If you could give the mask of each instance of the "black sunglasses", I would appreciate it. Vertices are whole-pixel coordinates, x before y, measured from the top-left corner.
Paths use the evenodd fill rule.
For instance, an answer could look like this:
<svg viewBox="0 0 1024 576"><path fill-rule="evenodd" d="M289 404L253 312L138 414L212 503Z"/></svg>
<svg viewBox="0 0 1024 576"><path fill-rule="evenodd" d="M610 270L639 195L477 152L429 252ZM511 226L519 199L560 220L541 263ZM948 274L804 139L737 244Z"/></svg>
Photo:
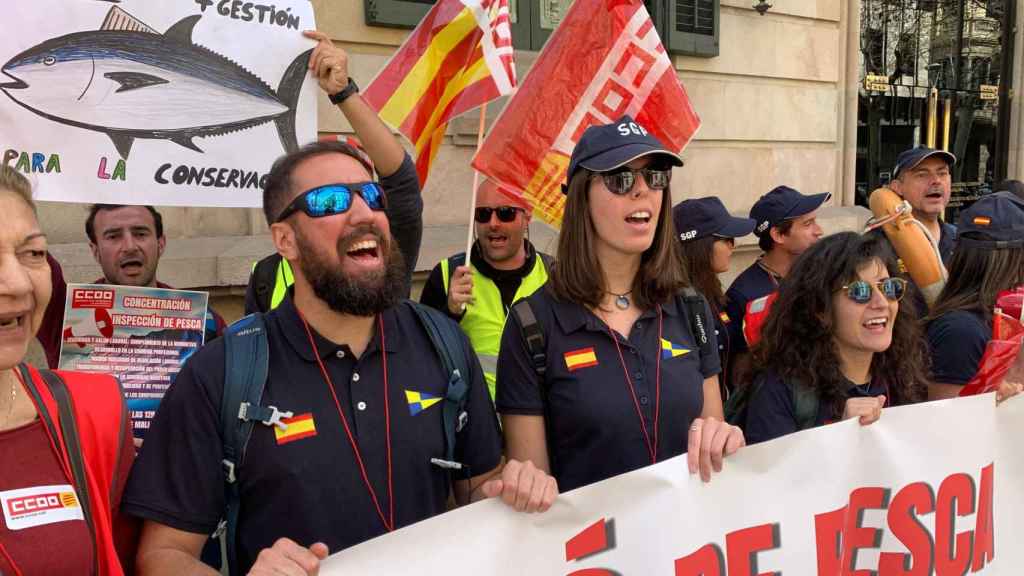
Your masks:
<svg viewBox="0 0 1024 576"><path fill-rule="evenodd" d="M371 210L381 211L386 209L386 197L379 185L374 182L331 184L311 189L299 195L287 206L281 212L275 222L280 222L296 212L303 212L312 218L317 218L346 213L351 207L353 194L358 194L366 203Z"/></svg>
<svg viewBox="0 0 1024 576"><path fill-rule="evenodd" d="M624 168L613 171L595 174L592 178L601 177L607 189L615 195L624 195L630 192L638 180L637 174L642 176L648 187L652 190L663 190L668 187L671 179L671 168L643 168L639 169Z"/></svg>
<svg viewBox="0 0 1024 576"><path fill-rule="evenodd" d="M521 208L510 206L500 206L498 207L477 207L475 210L475 218L476 222L483 224L489 223L493 214L497 214L498 220L505 223L513 222L516 218L518 212L525 211Z"/></svg>
<svg viewBox="0 0 1024 576"><path fill-rule="evenodd" d="M867 304L871 299L873 295L873 287L876 287L887 300L894 302L900 301L906 292L907 280L896 277L890 277L873 284L862 280L855 281L847 285L843 286L840 290L845 290L847 296L854 302L858 304Z"/></svg>

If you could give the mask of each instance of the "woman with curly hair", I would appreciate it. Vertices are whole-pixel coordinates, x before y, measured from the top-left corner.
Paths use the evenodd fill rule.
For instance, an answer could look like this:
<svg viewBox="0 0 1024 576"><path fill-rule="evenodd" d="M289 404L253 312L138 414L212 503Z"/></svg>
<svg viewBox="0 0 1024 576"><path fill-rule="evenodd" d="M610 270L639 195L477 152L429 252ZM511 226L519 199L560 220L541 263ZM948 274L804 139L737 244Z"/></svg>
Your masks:
<svg viewBox="0 0 1024 576"><path fill-rule="evenodd" d="M747 411L745 434L750 443L770 440L792 432L850 418L858 418L864 426L879 419L882 407L914 403L926 399L926 357L913 307L899 305L906 290L906 281L895 276L898 270L894 255L881 239L850 232L824 238L803 255L781 285L778 299L774 304L753 355L760 370L755 378Z"/></svg>

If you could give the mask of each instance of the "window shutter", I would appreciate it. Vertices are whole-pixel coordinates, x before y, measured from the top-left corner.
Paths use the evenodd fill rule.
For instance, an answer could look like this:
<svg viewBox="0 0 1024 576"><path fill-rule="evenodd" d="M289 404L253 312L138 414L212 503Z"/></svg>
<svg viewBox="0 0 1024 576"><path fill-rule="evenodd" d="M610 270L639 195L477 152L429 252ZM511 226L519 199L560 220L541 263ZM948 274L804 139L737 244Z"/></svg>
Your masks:
<svg viewBox="0 0 1024 576"><path fill-rule="evenodd" d="M719 0L668 0L669 16L667 24L669 44L668 49L670 53L705 57L719 56L719 32L720 10Z"/></svg>

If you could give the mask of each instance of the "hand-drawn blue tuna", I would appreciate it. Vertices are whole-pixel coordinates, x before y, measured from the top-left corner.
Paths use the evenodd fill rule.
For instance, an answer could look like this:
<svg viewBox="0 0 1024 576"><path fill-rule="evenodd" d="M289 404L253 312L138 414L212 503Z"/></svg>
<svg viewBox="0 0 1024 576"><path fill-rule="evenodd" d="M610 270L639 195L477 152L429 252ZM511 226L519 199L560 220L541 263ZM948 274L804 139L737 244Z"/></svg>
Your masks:
<svg viewBox="0 0 1024 576"><path fill-rule="evenodd" d="M254 74L225 57L192 42L192 33L200 15L186 17L161 34L114 6L99 31L79 32L50 39L16 56L2 66L2 72L14 82L0 83L0 89L19 105L54 122L105 133L111 138L120 156L127 159L135 139L165 139L201 153L193 138L226 134L274 121L284 150L290 152L298 148L295 126L296 109L312 50L299 55L286 70L276 91Z"/></svg>

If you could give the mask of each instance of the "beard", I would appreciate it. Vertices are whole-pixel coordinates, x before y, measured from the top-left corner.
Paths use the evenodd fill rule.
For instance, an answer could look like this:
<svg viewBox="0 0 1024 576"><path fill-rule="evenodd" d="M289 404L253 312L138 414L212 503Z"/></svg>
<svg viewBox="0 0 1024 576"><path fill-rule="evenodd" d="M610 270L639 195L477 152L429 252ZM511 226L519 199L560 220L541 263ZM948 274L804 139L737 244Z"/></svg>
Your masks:
<svg viewBox="0 0 1024 576"><path fill-rule="evenodd" d="M337 254L344 255L352 244L364 238L368 232L376 236L381 257L384 265L382 269L354 277L346 276L337 264L318 252L301 233L296 233L296 241L302 255L298 265L310 284L315 295L337 313L363 317L374 316L394 306L400 301L405 290L405 270L404 259L397 245L374 228L362 227L340 239L337 244Z"/></svg>

